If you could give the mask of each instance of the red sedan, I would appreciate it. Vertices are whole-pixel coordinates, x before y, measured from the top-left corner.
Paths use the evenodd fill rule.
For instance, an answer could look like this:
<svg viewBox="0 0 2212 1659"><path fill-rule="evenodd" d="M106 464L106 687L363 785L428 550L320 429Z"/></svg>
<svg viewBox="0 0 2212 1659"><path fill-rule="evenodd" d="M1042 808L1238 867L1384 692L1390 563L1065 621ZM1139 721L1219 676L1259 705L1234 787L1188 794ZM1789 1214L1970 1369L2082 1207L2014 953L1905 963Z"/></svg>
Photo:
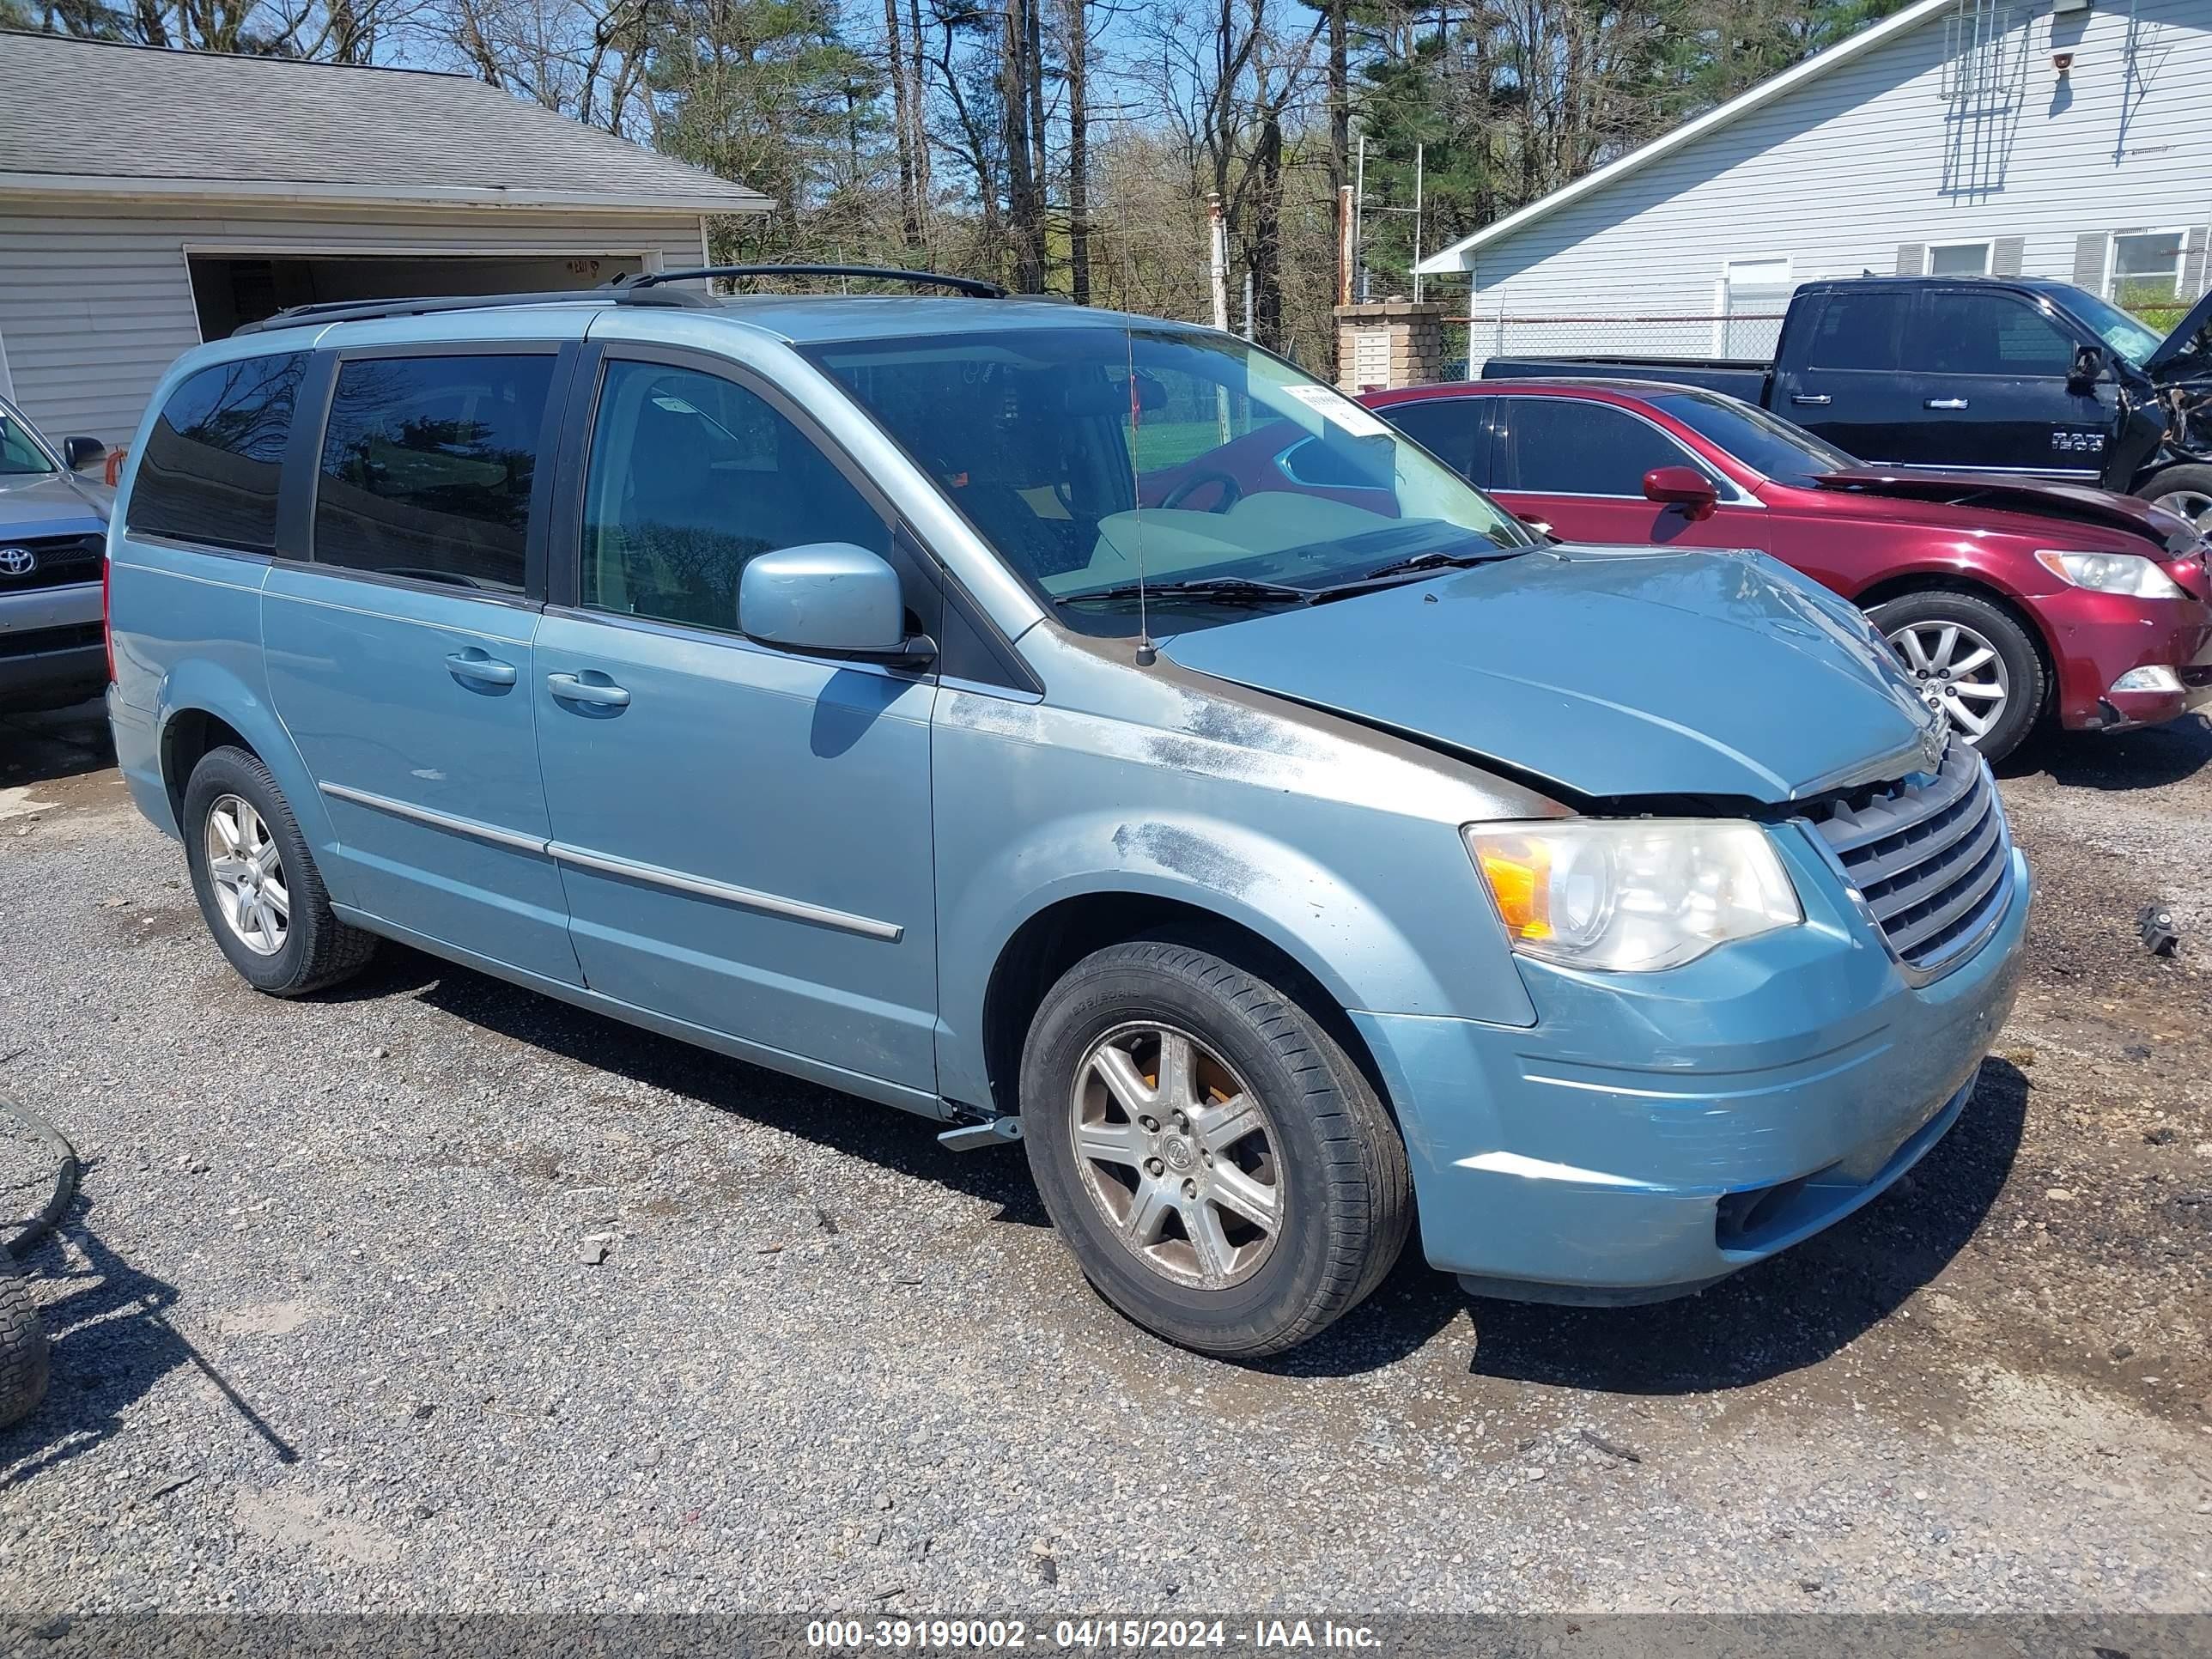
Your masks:
<svg viewBox="0 0 2212 1659"><path fill-rule="evenodd" d="M1720 394L1655 383L1547 380L1436 386L1370 393L1361 398L1522 517L1566 541L1761 549L1862 605L1890 640L1934 705L1992 760L2010 750L2047 711L2065 728L2108 730L2164 721L2212 699L2212 588L2206 541L2186 522L2136 499L2084 487L1999 475L1872 468L1764 411Z"/></svg>

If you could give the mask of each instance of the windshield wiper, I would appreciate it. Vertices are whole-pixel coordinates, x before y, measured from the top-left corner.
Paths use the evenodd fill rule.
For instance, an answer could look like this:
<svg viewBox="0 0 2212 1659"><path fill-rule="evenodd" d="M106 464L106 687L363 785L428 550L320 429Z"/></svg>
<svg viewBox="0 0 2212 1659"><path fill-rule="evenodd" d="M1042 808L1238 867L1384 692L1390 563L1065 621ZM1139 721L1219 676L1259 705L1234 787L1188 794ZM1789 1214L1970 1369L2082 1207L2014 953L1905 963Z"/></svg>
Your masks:
<svg viewBox="0 0 2212 1659"><path fill-rule="evenodd" d="M1460 554L1430 551L1385 564L1355 578L1322 589L1313 596L1314 602L1350 596L1377 587L1397 585L1395 579L1450 568L1466 568L1519 556L1530 550L1522 547L1494 545L1485 552Z"/></svg>
<svg viewBox="0 0 2212 1659"><path fill-rule="evenodd" d="M1306 605L1316 598L1314 591L1284 584L1239 577L1213 577L1164 581L1128 582L1101 589L1057 596L1060 603L1121 600L1139 598L1194 598L1234 605L1286 604Z"/></svg>

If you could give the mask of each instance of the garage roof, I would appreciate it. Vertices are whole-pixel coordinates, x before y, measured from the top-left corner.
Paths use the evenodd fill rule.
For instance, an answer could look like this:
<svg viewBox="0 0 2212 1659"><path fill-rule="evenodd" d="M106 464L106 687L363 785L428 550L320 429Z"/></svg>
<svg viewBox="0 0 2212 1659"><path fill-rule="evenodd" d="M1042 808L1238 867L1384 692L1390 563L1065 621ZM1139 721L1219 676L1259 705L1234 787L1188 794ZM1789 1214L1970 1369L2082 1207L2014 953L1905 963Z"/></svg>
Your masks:
<svg viewBox="0 0 2212 1659"><path fill-rule="evenodd" d="M30 33L0 33L0 191L198 199L541 207L604 211L750 212L771 205L760 193L514 97L466 76L156 49Z"/></svg>

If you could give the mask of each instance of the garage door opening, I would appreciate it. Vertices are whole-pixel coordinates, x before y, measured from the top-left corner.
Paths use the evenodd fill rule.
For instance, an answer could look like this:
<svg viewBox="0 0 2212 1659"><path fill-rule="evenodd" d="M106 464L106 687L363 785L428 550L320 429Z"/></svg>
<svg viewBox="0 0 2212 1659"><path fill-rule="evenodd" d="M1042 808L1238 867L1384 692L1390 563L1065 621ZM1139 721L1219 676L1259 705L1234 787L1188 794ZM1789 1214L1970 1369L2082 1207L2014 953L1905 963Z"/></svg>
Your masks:
<svg viewBox="0 0 2212 1659"><path fill-rule="evenodd" d="M319 302L588 289L643 269L640 256L470 256L443 258L392 256L240 256L191 254L187 259L202 339L225 338L245 323L260 320L291 306Z"/></svg>

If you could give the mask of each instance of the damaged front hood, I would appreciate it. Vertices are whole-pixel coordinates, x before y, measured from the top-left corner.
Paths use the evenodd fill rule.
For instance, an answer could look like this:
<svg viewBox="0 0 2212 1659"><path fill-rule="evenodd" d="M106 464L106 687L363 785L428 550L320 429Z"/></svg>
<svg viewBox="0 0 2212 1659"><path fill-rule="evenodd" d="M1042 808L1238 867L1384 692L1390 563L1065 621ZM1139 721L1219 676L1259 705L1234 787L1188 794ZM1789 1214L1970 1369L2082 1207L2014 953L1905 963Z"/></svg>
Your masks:
<svg viewBox="0 0 2212 1659"><path fill-rule="evenodd" d="M1282 611L1173 638L1163 653L1189 669L1357 718L1508 766L1586 796L1717 795L1778 803L1834 787L1917 746L1931 718L1887 652L1852 608L1760 555L1559 547L1311 608Z"/></svg>
<svg viewBox="0 0 2212 1659"><path fill-rule="evenodd" d="M2144 362L2144 371L2160 381L2185 379L2212 370L2212 291L2208 291Z"/></svg>
<svg viewBox="0 0 2212 1659"><path fill-rule="evenodd" d="M1978 509L2063 519L2142 536L2164 549L2168 556L2184 556L2193 550L2197 537L2182 520L2142 499L2090 485L2014 475L1948 472L1942 470L1871 466L1832 471L1811 478L1814 488L1841 494L1909 499ZM2006 528L2001 522L1986 527Z"/></svg>

